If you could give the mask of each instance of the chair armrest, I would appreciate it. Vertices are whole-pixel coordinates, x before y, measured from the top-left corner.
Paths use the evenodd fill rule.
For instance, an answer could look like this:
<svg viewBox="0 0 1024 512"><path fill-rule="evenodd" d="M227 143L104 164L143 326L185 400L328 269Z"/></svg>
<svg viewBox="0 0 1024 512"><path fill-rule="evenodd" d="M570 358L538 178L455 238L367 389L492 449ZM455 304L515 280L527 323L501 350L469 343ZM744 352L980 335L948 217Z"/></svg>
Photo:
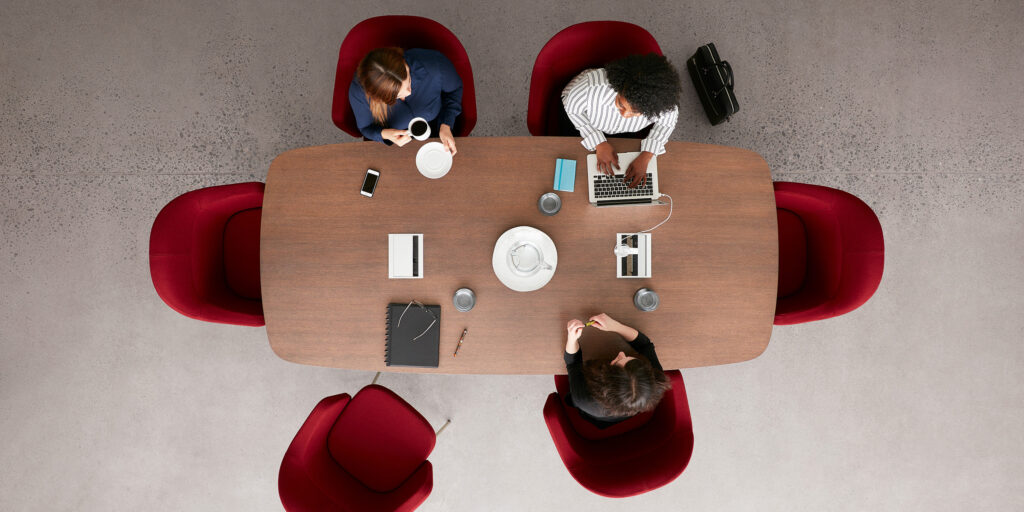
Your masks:
<svg viewBox="0 0 1024 512"><path fill-rule="evenodd" d="M565 410L560 397L557 393L551 393L546 401L543 412L549 433L559 454L566 466L570 467L583 461L592 450L594 443L583 438L576 433Z"/></svg>
<svg viewBox="0 0 1024 512"><path fill-rule="evenodd" d="M432 464L428 461L424 461L411 476L396 489L386 494L378 494L373 497L377 500L372 504L368 502L360 510L371 512L412 511L419 507L431 493L433 481L432 476Z"/></svg>

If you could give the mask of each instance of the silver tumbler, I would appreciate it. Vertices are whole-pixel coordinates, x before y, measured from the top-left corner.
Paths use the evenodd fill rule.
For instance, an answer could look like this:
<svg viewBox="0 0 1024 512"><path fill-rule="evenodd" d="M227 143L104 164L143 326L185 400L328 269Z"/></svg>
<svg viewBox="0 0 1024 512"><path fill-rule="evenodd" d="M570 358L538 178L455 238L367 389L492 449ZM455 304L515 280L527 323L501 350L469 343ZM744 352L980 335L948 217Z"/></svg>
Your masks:
<svg viewBox="0 0 1024 512"><path fill-rule="evenodd" d="M474 292L468 288L460 288L455 293L453 297L453 303L456 309L461 312L468 312L475 306L476 298Z"/></svg>
<svg viewBox="0 0 1024 512"><path fill-rule="evenodd" d="M657 309L659 305L659 297L654 291L647 288L641 288L634 294L634 304L638 310L646 312L653 311Z"/></svg>

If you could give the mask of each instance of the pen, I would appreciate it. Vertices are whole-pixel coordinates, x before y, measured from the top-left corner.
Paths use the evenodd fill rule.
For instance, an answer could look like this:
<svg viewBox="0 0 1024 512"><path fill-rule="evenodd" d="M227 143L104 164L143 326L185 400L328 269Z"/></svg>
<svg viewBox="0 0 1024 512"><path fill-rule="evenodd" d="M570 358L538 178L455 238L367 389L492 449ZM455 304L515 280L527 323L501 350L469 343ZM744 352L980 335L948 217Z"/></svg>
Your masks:
<svg viewBox="0 0 1024 512"><path fill-rule="evenodd" d="M453 354L453 357L457 356L459 350L468 331L468 328L464 328L464 329L458 341L457 347L456 348Z"/></svg>
<svg viewBox="0 0 1024 512"><path fill-rule="evenodd" d="M588 327L597 322L592 320L585 324L585 327Z"/></svg>

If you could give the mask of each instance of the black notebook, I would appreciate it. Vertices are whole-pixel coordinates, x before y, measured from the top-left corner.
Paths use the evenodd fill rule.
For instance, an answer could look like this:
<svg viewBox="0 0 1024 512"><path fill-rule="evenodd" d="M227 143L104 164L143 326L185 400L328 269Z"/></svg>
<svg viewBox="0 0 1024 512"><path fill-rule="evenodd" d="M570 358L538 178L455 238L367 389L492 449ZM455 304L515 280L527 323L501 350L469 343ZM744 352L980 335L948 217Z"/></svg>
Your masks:
<svg viewBox="0 0 1024 512"><path fill-rule="evenodd" d="M439 349L441 310L440 305L426 305L422 307L415 303L410 306L406 303L390 303L387 308L385 360L387 366L401 366L437 368L439 363Z"/></svg>

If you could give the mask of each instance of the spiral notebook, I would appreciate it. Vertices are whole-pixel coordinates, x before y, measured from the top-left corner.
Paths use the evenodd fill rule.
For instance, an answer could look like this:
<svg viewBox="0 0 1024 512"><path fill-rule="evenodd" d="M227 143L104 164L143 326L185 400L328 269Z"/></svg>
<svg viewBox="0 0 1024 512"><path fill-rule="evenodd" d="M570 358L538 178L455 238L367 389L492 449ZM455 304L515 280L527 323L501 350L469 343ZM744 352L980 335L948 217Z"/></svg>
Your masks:
<svg viewBox="0 0 1024 512"><path fill-rule="evenodd" d="M399 366L437 368L439 363L439 348L441 309L440 305L425 305L422 309L418 304L398 303L390 303L387 307L385 361L387 366Z"/></svg>

